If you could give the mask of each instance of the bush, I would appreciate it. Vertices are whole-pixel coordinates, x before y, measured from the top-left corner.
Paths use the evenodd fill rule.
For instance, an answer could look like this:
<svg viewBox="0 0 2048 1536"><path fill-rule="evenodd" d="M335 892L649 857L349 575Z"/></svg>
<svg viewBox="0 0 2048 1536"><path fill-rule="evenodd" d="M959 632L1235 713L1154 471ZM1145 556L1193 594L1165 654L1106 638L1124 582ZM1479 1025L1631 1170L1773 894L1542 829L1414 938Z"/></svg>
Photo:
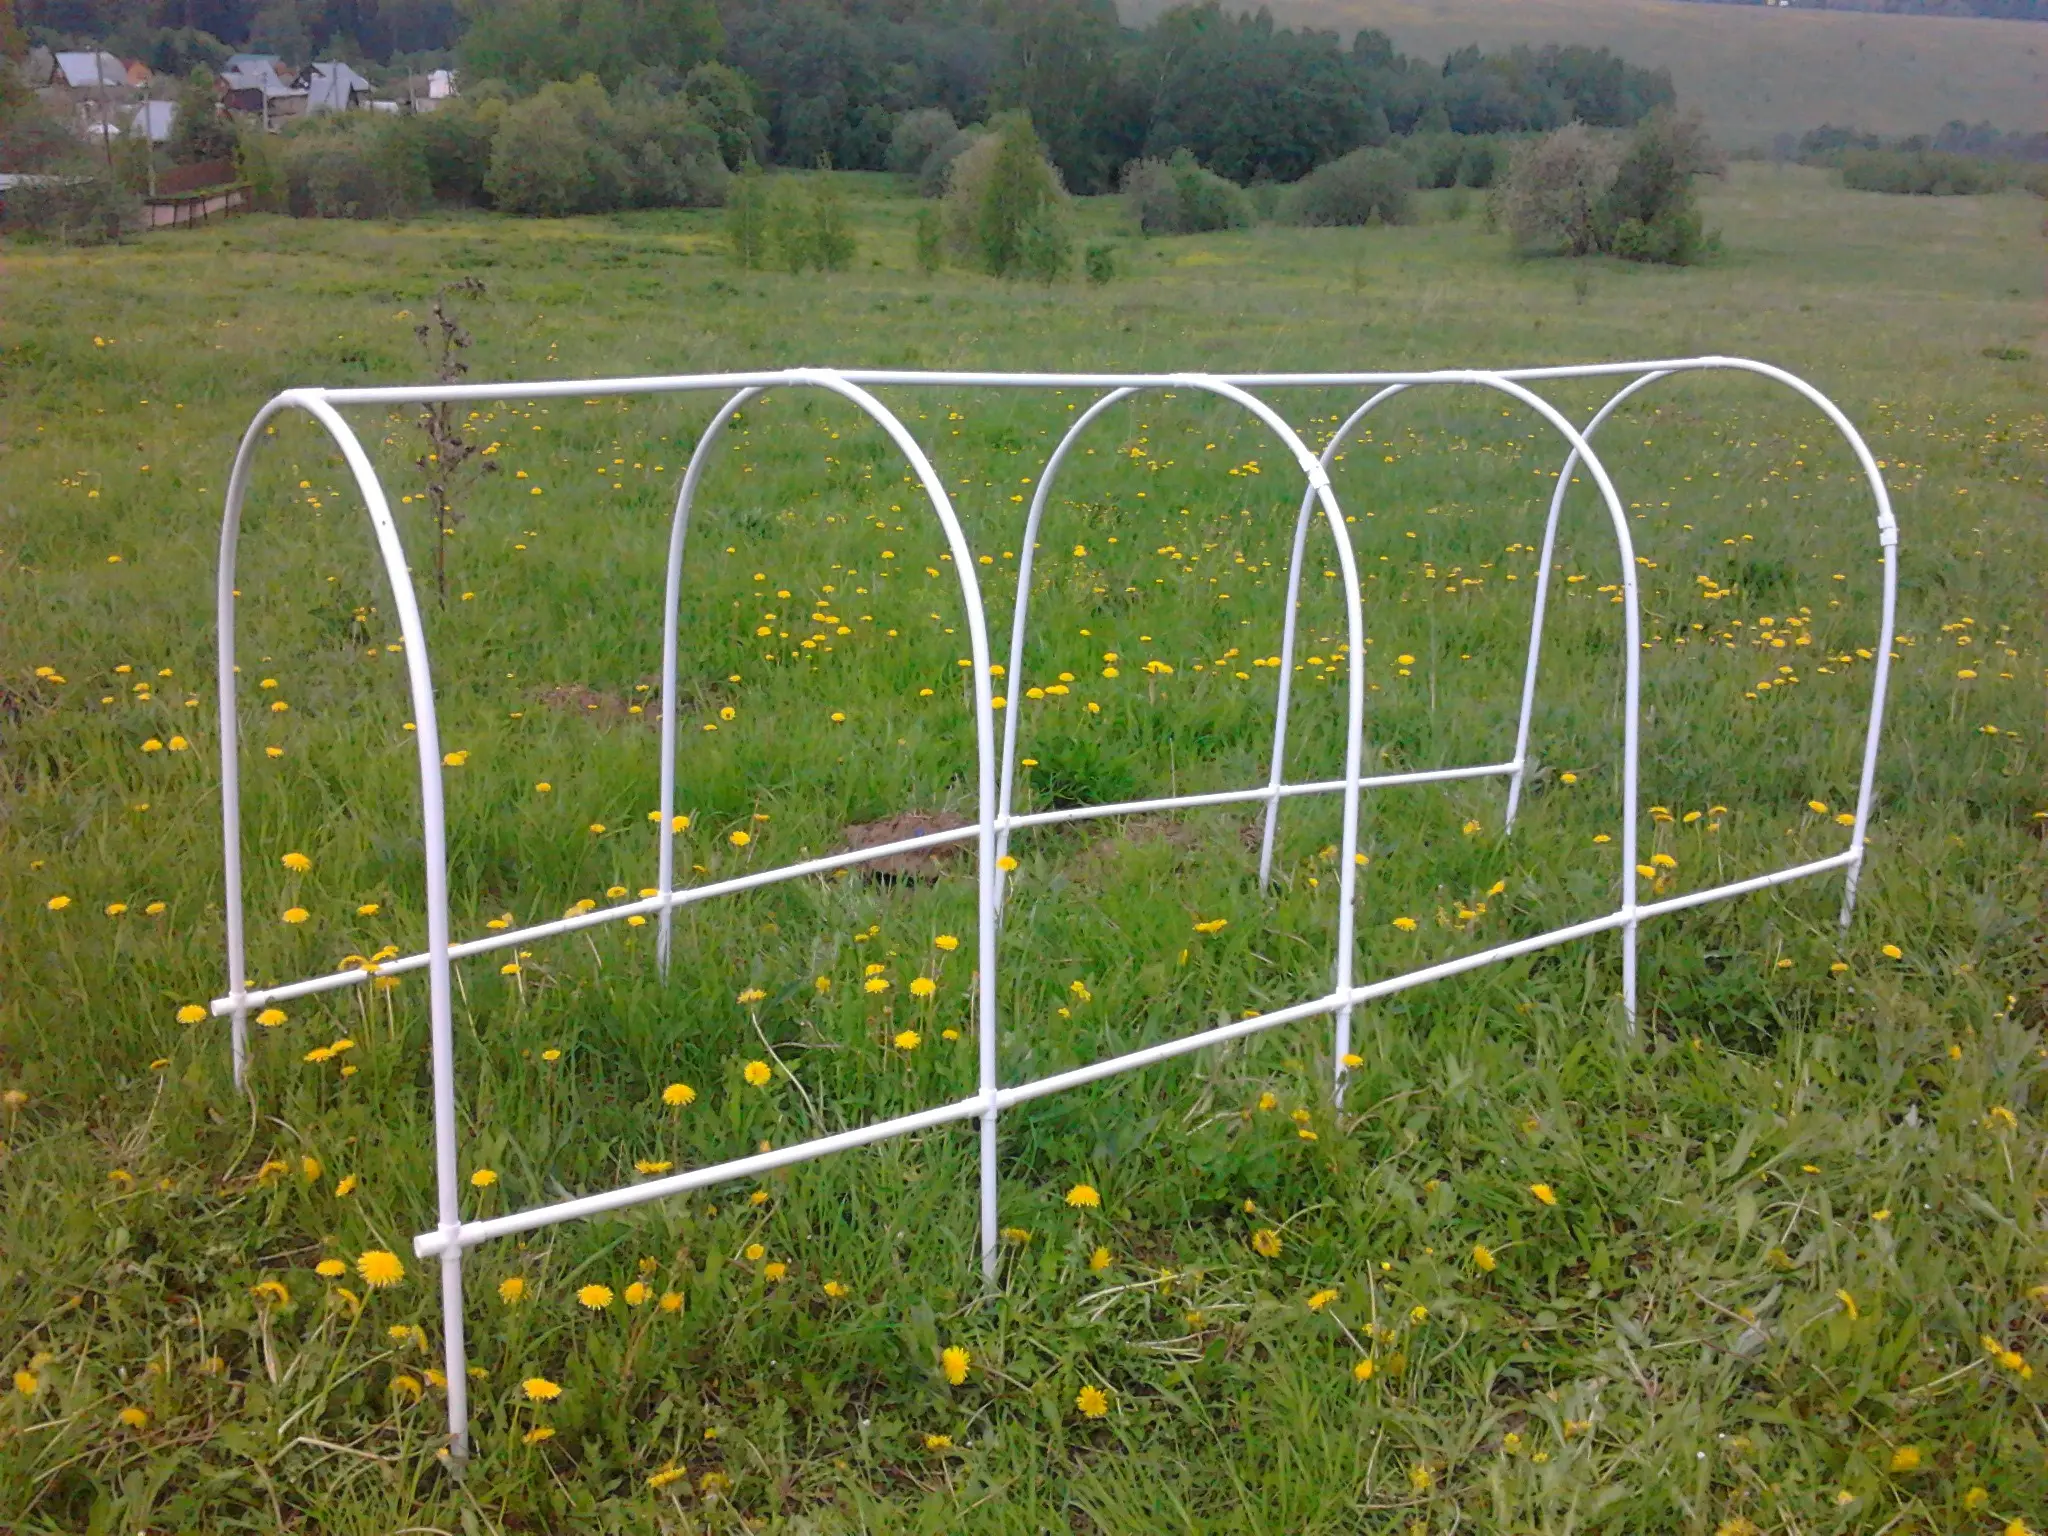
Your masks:
<svg viewBox="0 0 2048 1536"><path fill-rule="evenodd" d="M1069 275L1074 259L1073 240L1066 221L1057 207L1049 203L1043 205L1025 225L1019 238L1017 270L1023 275L1048 285Z"/></svg>
<svg viewBox="0 0 2048 1536"><path fill-rule="evenodd" d="M0 207L0 230L30 235L68 245L95 245L117 241L138 222L139 201L102 167L95 170L44 174L9 188Z"/></svg>
<svg viewBox="0 0 2048 1536"><path fill-rule="evenodd" d="M765 267L769 254L769 236L770 200L767 179L757 162L750 162L732 182L727 199L726 230L732 254L742 268L752 270Z"/></svg>
<svg viewBox="0 0 2048 1536"><path fill-rule="evenodd" d="M551 217L637 206L717 206L725 200L730 175L721 156L716 132L701 121L686 97L639 96L616 107L599 82L588 76L576 82L547 84L534 96L505 109L494 137L484 190L505 211Z"/></svg>
<svg viewBox="0 0 2048 1536"><path fill-rule="evenodd" d="M1659 111L1646 118L1623 140L1575 124L1520 147L1496 196L1495 209L1519 250L1552 250L1575 256L1602 252L1632 260L1686 265L1707 247L1691 183L1697 174L1718 172L1723 165L1698 119Z"/></svg>
<svg viewBox="0 0 2048 1536"><path fill-rule="evenodd" d="M800 188L792 178L779 178L769 201L767 216L768 241L778 264L793 275L809 268L821 271L843 270L851 261L857 247L847 219L843 197L837 182L829 173L816 175Z"/></svg>
<svg viewBox="0 0 2048 1536"><path fill-rule="evenodd" d="M935 274L943 264L943 228L938 216L929 206L918 209L914 229L914 251L917 269L927 275Z"/></svg>
<svg viewBox="0 0 2048 1536"><path fill-rule="evenodd" d="M257 211L279 213L288 211L287 181L279 138L256 125L245 123L238 128L238 139L234 157L238 179L248 184L250 205Z"/></svg>
<svg viewBox="0 0 2048 1536"><path fill-rule="evenodd" d="M425 162L405 120L374 121L364 117L315 119L281 138L278 152L286 210L299 217L374 219L407 217L425 204L432 193Z"/></svg>
<svg viewBox="0 0 2048 1536"><path fill-rule="evenodd" d="M1505 225L1516 248L1523 251L1555 249L1571 255L1584 255L1599 250L1601 205L1614 181L1620 155L1615 140L1576 123L1516 148L1505 180L1495 189L1499 222Z"/></svg>
<svg viewBox="0 0 2048 1536"><path fill-rule="evenodd" d="M423 160L433 198L438 202L461 205L479 205L488 201L487 183L493 139L498 125L498 108L486 112L459 100L408 120L408 124Z"/></svg>
<svg viewBox="0 0 2048 1536"><path fill-rule="evenodd" d="M509 212L549 217L617 208L622 205L630 173L621 156L599 137L600 118L608 115L608 100L601 86L589 78L574 84L552 83L506 110L494 139L485 186L497 206Z"/></svg>
<svg viewBox="0 0 2048 1536"><path fill-rule="evenodd" d="M1026 269L1026 231L1037 228L1035 253L1042 257L1052 250L1051 227L1063 220L1065 193L1026 114L1013 112L998 120L993 131L975 140L952 164L948 194L948 237L956 250L994 276L1022 275ZM1065 247L1071 260L1071 241Z"/></svg>
<svg viewBox="0 0 2048 1536"><path fill-rule="evenodd" d="M1352 226L1368 224L1375 218L1386 224L1412 223L1414 172L1404 157L1391 150L1359 149L1320 167L1296 184L1282 200L1280 215L1284 222L1307 226Z"/></svg>
<svg viewBox="0 0 2048 1536"><path fill-rule="evenodd" d="M1996 191L2008 183L2000 168L1965 156L1928 152L1873 150L1851 150L1842 155L1841 177L1846 188L1891 194L1939 196L1974 195Z"/></svg>
<svg viewBox="0 0 2048 1536"><path fill-rule="evenodd" d="M233 157L236 148L237 132L219 110L216 78L211 70L202 65L196 66L181 84L176 99L167 151L175 164L197 164Z"/></svg>
<svg viewBox="0 0 2048 1536"><path fill-rule="evenodd" d="M1083 261L1084 271L1088 281L1095 286L1106 285L1116 277L1115 248L1108 244L1098 243L1087 246Z"/></svg>
<svg viewBox="0 0 2048 1536"><path fill-rule="evenodd" d="M913 175L920 173L931 155L960 136L960 128L950 112L940 108L925 108L904 113L895 123L885 162L887 169L898 174Z"/></svg>
<svg viewBox="0 0 2048 1536"><path fill-rule="evenodd" d="M1126 167L1123 178L1124 201L1142 233L1176 235L1246 227L1253 221L1250 199L1235 184L1202 168L1189 150L1178 149L1169 161L1138 160Z"/></svg>

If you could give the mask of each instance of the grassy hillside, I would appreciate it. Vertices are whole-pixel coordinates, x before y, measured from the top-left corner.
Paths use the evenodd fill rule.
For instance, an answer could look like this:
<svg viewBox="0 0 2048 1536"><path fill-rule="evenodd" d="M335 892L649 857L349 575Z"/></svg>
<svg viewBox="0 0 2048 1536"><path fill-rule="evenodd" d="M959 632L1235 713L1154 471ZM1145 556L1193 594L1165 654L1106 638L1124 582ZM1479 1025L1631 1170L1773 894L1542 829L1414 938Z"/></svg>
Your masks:
<svg viewBox="0 0 2048 1536"><path fill-rule="evenodd" d="M1701 110L1719 139L1730 146L1766 144L1779 131L1800 132L1828 121L1890 134L1928 131L1951 119L1988 120L2006 129L2039 129L2048 97L2048 27L2026 22L1688 4L1678 0L1271 0L1278 21L1348 32L1365 25L1384 30L1402 50L1435 60L1470 42L1490 48L1564 41L1609 46L1632 62L1670 68L1682 101ZM1141 20L1168 8L1165 0L1125 0L1124 15Z"/></svg>
<svg viewBox="0 0 2048 1536"><path fill-rule="evenodd" d="M2035 200L1883 198L1801 167L1742 165L1704 199L1730 254L1689 271L1509 258L1505 237L1436 193L1415 226L1137 240L1113 201L1083 201L1084 239L1116 238L1123 276L1047 289L912 267L914 202L881 177L845 178L859 259L831 278L735 271L710 213L326 224L254 217L92 252L6 249L0 418L0 1531L625 1536L1153 1536L1988 1535L2048 1508L2048 1282L2042 697L2047 556ZM1313 1020L1004 1113L1000 1282L985 1288L973 1256L975 1137L965 1126L474 1250L468 1268L477 1458L459 1487L433 1461L444 1423L434 1274L408 1241L433 1219L419 975L296 999L257 1031L248 1102L232 1092L223 1025L192 1009L222 984L212 589L223 471L251 413L280 387L418 378L413 328L438 283L466 272L491 286L465 310L475 379L818 364L1182 369L1529 363L1718 350L1773 358L1826 388L1870 436L1902 525L1892 709L1870 860L1851 929L1827 880L1666 918L1644 932L1643 1031L1621 1031L1615 942L1590 940L1361 1009L1349 1099L1330 1102L1330 1025ZM975 1082L974 881L960 862L928 881L802 880L684 909L668 981L629 925L466 961L457 1014L464 1214L488 1216L961 1097ZM662 559L675 485L710 403L517 397L475 413L501 471L466 490L438 602L410 418L354 407L421 580L444 735L457 935L623 900L651 878ZM818 396L780 389L746 408L712 456L686 561L680 773L685 884L782 863L899 809L972 809L960 603L926 507L876 429ZM1625 406L1601 439L1643 561L1645 878L1679 892L1841 847L1867 700L1879 568L1865 489L1813 410L1753 381L1674 378ZM1155 391L1106 412L1076 449L1040 532L1032 647L1011 675L1028 808L1263 782L1297 481L1270 432L1187 391ZM256 460L239 552L251 975L266 983L422 943L416 763L391 607L347 472L306 421L282 417ZM1368 609L1363 651L1346 655L1327 539L1308 568L1289 777L1335 774L1346 665L1364 669L1374 765L1464 763L1510 750L1542 519L1563 455L1529 414L1472 391L1394 399L1333 461ZM1326 988L1335 945L1335 803L1291 801L1266 892L1239 807L1023 832L1005 914L996 1039L1011 1084ZM1363 814L1360 974L1387 975L1602 910L1617 892L1617 553L1580 485L1561 536L1529 795L1510 837L1498 781L1374 792ZM941 468L1004 635L1025 504L1075 393L888 390ZM1317 442L1359 391L1272 393ZM1582 421L1604 389L1549 390Z"/></svg>

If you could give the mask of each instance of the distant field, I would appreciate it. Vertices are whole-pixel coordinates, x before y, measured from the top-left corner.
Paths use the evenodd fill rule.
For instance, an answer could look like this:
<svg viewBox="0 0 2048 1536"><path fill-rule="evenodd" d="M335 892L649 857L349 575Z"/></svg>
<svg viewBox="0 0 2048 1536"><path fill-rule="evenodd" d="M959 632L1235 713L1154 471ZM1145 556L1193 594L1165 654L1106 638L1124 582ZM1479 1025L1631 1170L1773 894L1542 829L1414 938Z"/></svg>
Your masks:
<svg viewBox="0 0 2048 1536"><path fill-rule="evenodd" d="M1729 146L1765 144L1779 131L1799 132L1830 121L1888 134L1928 131L1951 119L1987 120L2005 129L2041 129L2048 114L2048 27L2026 22L1692 4L1669 0L1271 0L1279 23L1351 31L1367 25L1387 32L1401 49L1434 60L1472 42L1488 48L1563 41L1609 46L1632 62L1670 68L1682 101L1701 110L1718 137ZM1167 8L1166 0L1123 0L1126 19L1148 18Z"/></svg>

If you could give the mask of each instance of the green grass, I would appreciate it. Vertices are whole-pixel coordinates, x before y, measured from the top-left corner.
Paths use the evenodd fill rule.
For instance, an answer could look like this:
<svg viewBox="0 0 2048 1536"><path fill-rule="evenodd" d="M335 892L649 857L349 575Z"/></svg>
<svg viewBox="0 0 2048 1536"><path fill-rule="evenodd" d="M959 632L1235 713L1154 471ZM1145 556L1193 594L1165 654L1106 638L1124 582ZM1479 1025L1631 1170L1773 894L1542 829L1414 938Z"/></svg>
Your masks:
<svg viewBox="0 0 2048 1536"><path fill-rule="evenodd" d="M1278 23L1351 33L1362 26L1382 30L1403 50L1435 63L1456 50L1475 43L1490 50L1561 43L1607 46L1633 64L1670 69L1681 106L1700 110L1716 138L1727 147L1768 147L1776 133L1800 134L1828 122L1891 136L1933 132L1948 120L1989 121L2015 131L2035 125L2048 79L2048 42L2037 23L2014 20L1685 3L1680 0L1310 0L1285 0L1272 7ZM1167 0L1137 0L1119 7L1130 21L1144 20L1167 8Z"/></svg>
<svg viewBox="0 0 2048 1536"><path fill-rule="evenodd" d="M97 253L10 250L0 478L7 793L0 878L0 1354L35 1379L0 1403L0 1517L12 1530L1541 1531L1992 1531L2048 1508L2043 1378L2003 1367L1982 1342L2048 1363L2042 1300L2042 416L2032 331L2031 201L1886 199L1754 168L1708 192L1729 256L1689 272L1515 260L1476 221L1123 243L1119 282L1046 290L910 271L912 203L858 180L859 268L829 279L735 272L702 215L336 226L255 218ZM438 282L472 271L492 289L470 312L475 378L800 364L1229 369L1529 363L1711 350L1767 356L1829 390L1885 459L1904 533L1893 713L1862 907L1843 935L1832 881L1693 912L1645 931L1642 1037L1624 1036L1612 938L1554 951L1362 1010L1353 1095L1330 1105L1327 1022L1285 1029L1006 1115L1001 1281L978 1278L970 1126L476 1250L469 1266L477 1457L459 1484L438 1466L437 1293L409 1243L432 1216L422 981L301 1000L255 1041L251 1102L230 1088L224 1025L176 1017L220 990L221 894L210 592L223 474L245 421L279 387L417 378L411 324ZM535 946L519 975L466 963L457 1015L465 1169L497 1173L466 1209L500 1212L962 1096L974 1083L970 989L974 882L964 861L934 883L798 882L686 911L665 986L645 927ZM747 410L709 482L689 561L681 786L697 880L836 846L849 822L972 804L957 597L933 527L878 433L833 401L783 392ZM446 607L426 597L445 734L457 935L651 881L658 620L668 498L710 401L518 402L479 416L503 469L465 495ZM1837 848L1860 753L1878 567L1866 500L1818 416L1750 382L1695 379L1650 392L1606 439L1646 560L1646 710L1644 839L1684 890ZM1268 435L1211 401L1147 396L1105 418L1057 497L1024 686L1073 672L1070 694L1023 702L1033 802L1249 784L1264 762L1284 568L1296 482ZM283 419L259 460L241 547L251 974L271 982L421 939L414 753L389 601L337 456L307 423ZM1327 986L1336 804L1294 805L1266 896L1237 809L1026 835L1004 938L1002 1070L1015 1082ZM1392 405L1338 471L1367 581L1372 760L1435 764L1510 750L1532 556L1558 452L1526 411L1446 393ZM1602 910L1613 898L1618 655L1614 557L1591 501L1574 501L1537 725L1535 793L1511 838L1494 783L1371 796L1358 964L1376 975ZM1003 634L1021 502L1073 397L895 391L957 493ZM1340 758L1339 611L1322 546L1312 567L1293 774L1329 774ZM394 490L418 485L411 424L372 410L356 421ZM381 1248L407 1257L389 1289L315 1270ZM1287 396L1292 420L1325 432L1351 398Z"/></svg>

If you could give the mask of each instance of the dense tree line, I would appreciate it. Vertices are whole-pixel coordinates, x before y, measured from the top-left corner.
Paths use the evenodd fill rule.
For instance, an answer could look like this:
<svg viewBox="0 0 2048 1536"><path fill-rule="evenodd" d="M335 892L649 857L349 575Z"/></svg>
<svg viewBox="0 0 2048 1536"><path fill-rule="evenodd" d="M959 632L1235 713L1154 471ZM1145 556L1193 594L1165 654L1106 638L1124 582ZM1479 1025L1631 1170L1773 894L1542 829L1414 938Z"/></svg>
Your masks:
<svg viewBox="0 0 2048 1536"><path fill-rule="evenodd" d="M1142 30L1121 25L1112 0L17 0L22 26L41 42L105 45L181 75L238 47L280 53L296 63L319 54L378 64L452 55L471 88L496 79L521 96L591 75L615 93L630 86L668 95L695 66L717 59L745 74L762 127L759 149L772 163L882 170L910 114L944 114L956 127L1022 108L1072 192L1108 191L1128 162L1186 153L1235 182L1291 182L1353 150L1415 133L1483 134L1548 130L1572 121L1626 127L1673 100L1668 74L1630 66L1604 49L1558 46L1490 54L1466 47L1439 65L1400 55L1382 33L1361 30L1347 45L1335 33L1277 27L1267 13L1228 14L1213 0L1173 9Z"/></svg>

